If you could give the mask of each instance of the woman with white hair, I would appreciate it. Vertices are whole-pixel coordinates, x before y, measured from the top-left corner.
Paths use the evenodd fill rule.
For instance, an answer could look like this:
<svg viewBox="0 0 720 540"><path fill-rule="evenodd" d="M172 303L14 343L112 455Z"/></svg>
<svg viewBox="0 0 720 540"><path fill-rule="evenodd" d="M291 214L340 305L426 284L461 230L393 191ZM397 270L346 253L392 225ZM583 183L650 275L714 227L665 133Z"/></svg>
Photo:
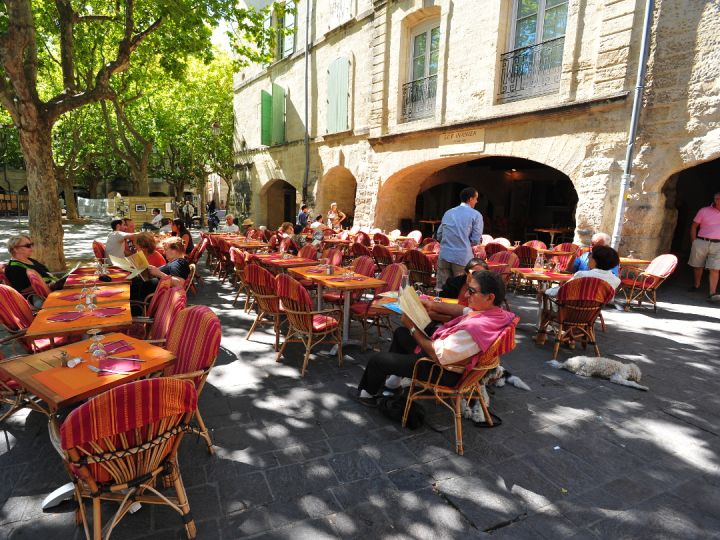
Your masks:
<svg viewBox="0 0 720 540"><path fill-rule="evenodd" d="M577 257L576 258L573 264L573 272L584 271L590 270L590 261L591 251L586 251L586 252ZM591 239L591 248L598 246L609 246L611 242L611 238L607 233L599 232L593 235ZM611 272L617 276L619 270L618 266L611 269Z"/></svg>
<svg viewBox="0 0 720 540"><path fill-rule="evenodd" d="M336 202L332 202L330 206L330 210L328 211L327 216L328 226L334 229L340 229L342 222L347 218L346 214L339 210Z"/></svg>
<svg viewBox="0 0 720 540"><path fill-rule="evenodd" d="M22 293L30 292L30 282L27 276L27 270L33 270L39 274L52 290L62 289L66 279L61 279L51 274L46 266L31 257L34 244L31 238L26 235L13 236L8 240L7 248L11 258L5 269L5 274L10 283L13 288Z"/></svg>

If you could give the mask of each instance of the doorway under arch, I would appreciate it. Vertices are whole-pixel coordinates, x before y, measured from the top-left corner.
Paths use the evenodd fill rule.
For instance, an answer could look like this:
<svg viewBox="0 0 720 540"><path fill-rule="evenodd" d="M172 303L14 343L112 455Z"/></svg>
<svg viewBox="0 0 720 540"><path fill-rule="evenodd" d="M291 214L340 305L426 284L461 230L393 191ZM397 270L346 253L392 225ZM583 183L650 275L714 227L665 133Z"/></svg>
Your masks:
<svg viewBox="0 0 720 540"><path fill-rule="evenodd" d="M341 224L345 227L351 226L355 212L355 202L357 187L357 182L351 171L342 166L335 166L328 170L320 180L316 189L315 204L313 211L313 215L323 214L325 217L330 207L330 203L336 202L339 210L343 212L349 217Z"/></svg>
<svg viewBox="0 0 720 540"><path fill-rule="evenodd" d="M575 230L575 213L578 197L571 180L561 171L540 163L521 158L500 156L466 158L462 161L450 162L443 160L428 162L401 171L386 181L380 191L376 214L376 225L389 230L396 227L407 228L411 222L413 228L420 228L419 220L439 220L447 209L459 204L459 193L465 187L475 187L480 195L476 208L483 216L485 233L520 240L537 237L536 228L558 227ZM428 224L422 232L429 234L431 229ZM540 239L548 240L541 232ZM570 231L566 237L573 237Z"/></svg>
<svg viewBox="0 0 720 540"><path fill-rule="evenodd" d="M261 191L261 197L262 203L265 209L266 222L266 226L271 229L275 229L279 227L282 222L286 221L291 223L295 223L297 208L297 193L296 188L286 181L279 179L271 180Z"/></svg>
<svg viewBox="0 0 720 540"><path fill-rule="evenodd" d="M666 252L668 249L682 258L688 258L691 246L690 237L690 230L693 220L699 209L712 203L714 194L720 192L720 157L711 161L702 163L683 170L670 176L663 187L663 193L666 198L666 217L664 222L670 225L662 231L658 252Z"/></svg>

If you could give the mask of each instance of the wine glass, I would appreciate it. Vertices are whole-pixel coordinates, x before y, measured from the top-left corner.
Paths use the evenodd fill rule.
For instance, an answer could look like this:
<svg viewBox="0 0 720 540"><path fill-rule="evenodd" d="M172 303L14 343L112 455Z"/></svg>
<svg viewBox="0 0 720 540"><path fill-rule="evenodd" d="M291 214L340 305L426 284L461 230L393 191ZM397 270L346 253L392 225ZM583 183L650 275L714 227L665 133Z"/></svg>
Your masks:
<svg viewBox="0 0 720 540"><path fill-rule="evenodd" d="M521 241L517 240L515 241L514 242L514 247L516 248L520 246L520 242Z"/></svg>
<svg viewBox="0 0 720 540"><path fill-rule="evenodd" d="M636 258L635 257L635 252L632 250L628 250L627 258L632 259Z"/></svg>
<svg viewBox="0 0 720 540"><path fill-rule="evenodd" d="M102 343L103 336L99 334L102 331L98 328L88 329L87 334L91 336L92 342L87 350L92 353L93 358L101 358L106 356L106 352Z"/></svg>

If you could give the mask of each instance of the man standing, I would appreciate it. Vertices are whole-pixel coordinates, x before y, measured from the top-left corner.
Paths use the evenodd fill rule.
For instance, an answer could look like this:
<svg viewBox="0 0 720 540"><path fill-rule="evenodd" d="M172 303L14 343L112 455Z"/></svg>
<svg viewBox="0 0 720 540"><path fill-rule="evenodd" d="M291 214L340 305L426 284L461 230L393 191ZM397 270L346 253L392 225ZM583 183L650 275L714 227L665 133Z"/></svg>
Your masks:
<svg viewBox="0 0 720 540"><path fill-rule="evenodd" d="M699 291L704 267L708 269L709 277L709 291L708 300L713 301L720 301L720 297L717 293L717 286L720 273L720 192L714 194L713 202L710 206L701 208L696 215L691 226L690 233L692 245L689 264L693 269L694 284L690 291Z"/></svg>
<svg viewBox="0 0 720 540"><path fill-rule="evenodd" d="M193 206L188 199L186 201L182 208L183 219L185 224L186 228L190 229L192 225L192 222L195 210Z"/></svg>
<svg viewBox="0 0 720 540"><path fill-rule="evenodd" d="M460 194L461 204L445 212L436 235L440 243L436 288L440 290L448 278L465 274L465 264L473 257L472 245L479 243L482 237L483 229L483 219L481 214L474 209L478 199L478 193L476 189L469 187L462 190Z"/></svg>
<svg viewBox="0 0 720 540"><path fill-rule="evenodd" d="M310 213L307 205L302 205L299 213L297 217L297 224L302 226L303 229L308 226L308 221Z"/></svg>

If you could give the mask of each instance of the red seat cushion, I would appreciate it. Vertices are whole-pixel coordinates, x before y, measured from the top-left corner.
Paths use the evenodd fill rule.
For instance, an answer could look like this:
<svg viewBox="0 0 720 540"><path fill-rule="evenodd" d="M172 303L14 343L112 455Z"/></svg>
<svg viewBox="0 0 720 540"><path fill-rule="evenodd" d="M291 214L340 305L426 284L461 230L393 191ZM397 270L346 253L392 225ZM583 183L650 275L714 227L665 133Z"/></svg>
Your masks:
<svg viewBox="0 0 720 540"><path fill-rule="evenodd" d="M323 315L313 315L313 331L325 331L337 326L339 324L337 320L332 317L327 316Z"/></svg>
<svg viewBox="0 0 720 540"><path fill-rule="evenodd" d="M368 302L358 302L351 304L350 309L352 314L356 315L365 316ZM389 313L388 309L375 307L374 306L367 310L367 316L372 317L380 315L388 315Z"/></svg>
<svg viewBox="0 0 720 540"><path fill-rule="evenodd" d="M323 294L323 300L330 303L336 303L338 304L343 303L344 298L342 293L337 291L331 291Z"/></svg>

